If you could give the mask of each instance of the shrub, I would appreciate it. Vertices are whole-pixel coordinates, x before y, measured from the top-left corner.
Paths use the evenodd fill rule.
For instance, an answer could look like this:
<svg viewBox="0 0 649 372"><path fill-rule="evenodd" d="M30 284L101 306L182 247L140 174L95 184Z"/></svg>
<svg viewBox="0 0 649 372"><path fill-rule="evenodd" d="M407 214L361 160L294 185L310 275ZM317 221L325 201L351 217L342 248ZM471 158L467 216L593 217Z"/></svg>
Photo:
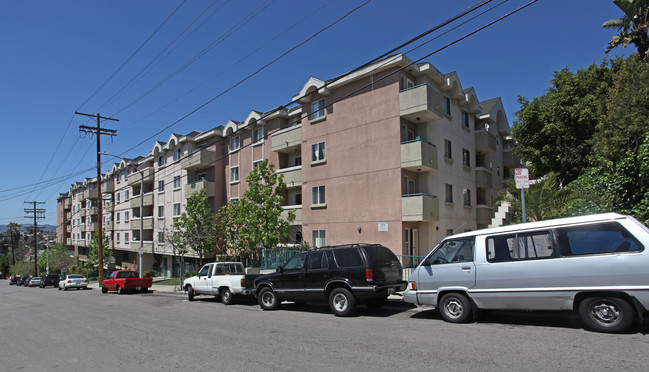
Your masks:
<svg viewBox="0 0 649 372"><path fill-rule="evenodd" d="M144 271L143 276L143 277L148 278L153 278L155 275L155 271L152 269L148 269Z"/></svg>

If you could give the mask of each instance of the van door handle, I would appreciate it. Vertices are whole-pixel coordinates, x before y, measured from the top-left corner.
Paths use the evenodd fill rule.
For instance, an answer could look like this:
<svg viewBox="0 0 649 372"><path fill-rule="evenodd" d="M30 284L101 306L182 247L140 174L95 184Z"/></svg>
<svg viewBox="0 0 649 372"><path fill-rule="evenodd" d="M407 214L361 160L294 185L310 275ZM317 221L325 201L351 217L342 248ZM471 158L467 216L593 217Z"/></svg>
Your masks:
<svg viewBox="0 0 649 372"><path fill-rule="evenodd" d="M470 267L465 266L465 267L460 268L464 271L468 271L472 268Z"/></svg>

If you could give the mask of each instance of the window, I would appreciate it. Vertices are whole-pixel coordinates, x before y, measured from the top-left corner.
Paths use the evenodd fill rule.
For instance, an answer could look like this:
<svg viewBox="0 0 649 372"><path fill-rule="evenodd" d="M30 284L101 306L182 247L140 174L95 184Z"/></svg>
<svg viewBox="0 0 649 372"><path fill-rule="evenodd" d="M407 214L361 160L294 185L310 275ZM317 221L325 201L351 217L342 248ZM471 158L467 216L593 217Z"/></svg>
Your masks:
<svg viewBox="0 0 649 372"><path fill-rule="evenodd" d="M230 140L230 152L233 152L239 150L240 146L240 137L238 136L233 136Z"/></svg>
<svg viewBox="0 0 649 372"><path fill-rule="evenodd" d="M401 90L405 90L414 87L414 82L409 78L404 75L401 75Z"/></svg>
<svg viewBox="0 0 649 372"><path fill-rule="evenodd" d="M180 159L181 159L182 155L182 151L181 149L177 149L174 153L174 155L173 160L176 161Z"/></svg>
<svg viewBox="0 0 649 372"><path fill-rule="evenodd" d="M129 241L129 233L124 233L124 239L125 243L128 243Z"/></svg>
<svg viewBox="0 0 649 372"><path fill-rule="evenodd" d="M474 238L466 238L468 239L448 240L446 241L429 256L425 260L423 264L425 266L462 262L468 262L473 260L474 246Z"/></svg>
<svg viewBox="0 0 649 372"><path fill-rule="evenodd" d="M158 190L159 192L163 192L164 190L164 184L165 186L164 180L159 180L158 183Z"/></svg>
<svg viewBox="0 0 649 372"><path fill-rule="evenodd" d="M294 166L301 166L302 164L302 160L301 156L297 157L296 157L294 161Z"/></svg>
<svg viewBox="0 0 649 372"><path fill-rule="evenodd" d="M450 116L451 114L451 101L449 97L445 96L444 96L443 100L443 104L444 112L445 113Z"/></svg>
<svg viewBox="0 0 649 372"><path fill-rule="evenodd" d="M180 180L180 176L174 176L173 181L173 188L176 189L180 188L181 187Z"/></svg>
<svg viewBox="0 0 649 372"><path fill-rule="evenodd" d="M120 223L120 213L118 213L120 212L116 213L116 222L119 223Z"/></svg>
<svg viewBox="0 0 649 372"><path fill-rule="evenodd" d="M326 245L326 230L314 230L312 232L312 236L313 240L312 240L314 248L315 247L321 247Z"/></svg>
<svg viewBox="0 0 649 372"><path fill-rule="evenodd" d="M158 242L163 242L164 240L164 233L162 232L158 232Z"/></svg>
<svg viewBox="0 0 649 372"><path fill-rule="evenodd" d="M163 156L159 156L158 159L158 166L164 166L166 164L165 157Z"/></svg>
<svg viewBox="0 0 649 372"><path fill-rule="evenodd" d="M462 126L466 128L468 128L470 127L469 118L469 114L468 112L463 110L462 113Z"/></svg>
<svg viewBox="0 0 649 372"><path fill-rule="evenodd" d="M296 194L295 197L295 205L301 205L302 203L302 194L300 193L301 194Z"/></svg>
<svg viewBox="0 0 649 372"><path fill-rule="evenodd" d="M364 265L361 255L358 248L342 248L334 250L333 251L334 258L339 267L356 267Z"/></svg>
<svg viewBox="0 0 649 372"><path fill-rule="evenodd" d="M253 131L253 135L252 140L253 143L258 143L263 141L264 137L264 131L263 126L262 128L258 128Z"/></svg>
<svg viewBox="0 0 649 372"><path fill-rule="evenodd" d="M453 188L452 184L445 184L445 202L448 203L453 203Z"/></svg>
<svg viewBox="0 0 649 372"><path fill-rule="evenodd" d="M313 120L324 117L325 115L325 102L324 98L319 100L311 104L311 113L309 117L309 120Z"/></svg>
<svg viewBox="0 0 649 372"><path fill-rule="evenodd" d="M552 257L553 253L551 235L549 231L541 231L529 233L494 236L487 239L487 258L488 262L503 262L519 260L526 260Z"/></svg>
<svg viewBox="0 0 649 372"><path fill-rule="evenodd" d="M471 160L470 162L471 155L469 150L465 149L462 150L462 155L463 165L467 167L470 167L471 165Z"/></svg>
<svg viewBox="0 0 649 372"><path fill-rule="evenodd" d="M444 157L448 159L452 159L452 143L450 140L444 139Z"/></svg>
<svg viewBox="0 0 649 372"><path fill-rule="evenodd" d="M464 206L471 206L471 190L469 189L463 189L463 196Z"/></svg>
<svg viewBox="0 0 649 372"><path fill-rule="evenodd" d="M125 190L125 201L128 201L129 199L129 190Z"/></svg>
<svg viewBox="0 0 649 372"><path fill-rule="evenodd" d="M415 194L416 192L416 184L415 179L411 178L407 176L404 176L403 193L405 195Z"/></svg>
<svg viewBox="0 0 649 372"><path fill-rule="evenodd" d="M257 160L259 161L253 161L253 170L255 170L261 166L262 162L262 160Z"/></svg>
<svg viewBox="0 0 649 372"><path fill-rule="evenodd" d="M230 168L230 183L240 182L239 181L239 167L237 166Z"/></svg>
<svg viewBox="0 0 649 372"><path fill-rule="evenodd" d="M176 203L174 204L173 205L173 216L180 216L181 214L181 207L180 203Z"/></svg>
<svg viewBox="0 0 649 372"><path fill-rule="evenodd" d="M312 187L312 205L323 205L326 203L325 194L325 187L323 184L322 186L318 186Z"/></svg>
<svg viewBox="0 0 649 372"><path fill-rule="evenodd" d="M130 212L126 211L124 213L124 220L125 222L129 222L129 213Z"/></svg>
<svg viewBox="0 0 649 372"><path fill-rule="evenodd" d="M401 141L402 143L412 141L415 139L415 134L414 130L406 126L402 126L401 129Z"/></svg>
<svg viewBox="0 0 649 372"><path fill-rule="evenodd" d="M312 163L321 162L325 161L325 142L322 142L318 143L312 144L311 148L312 156Z"/></svg>
<svg viewBox="0 0 649 372"><path fill-rule="evenodd" d="M164 216L164 206L158 206L158 218L163 218Z"/></svg>
<svg viewBox="0 0 649 372"><path fill-rule="evenodd" d="M611 253L622 252L635 252L642 251L644 248L629 232L616 222L608 222L595 224L564 228L557 229L557 234L560 252L564 256Z"/></svg>
<svg viewBox="0 0 649 372"><path fill-rule="evenodd" d="M120 193L116 193L116 203L119 204L120 202Z"/></svg>
<svg viewBox="0 0 649 372"><path fill-rule="evenodd" d="M117 183L120 183L121 181L121 173L117 173L117 175L116 180L117 178Z"/></svg>
<svg viewBox="0 0 649 372"><path fill-rule="evenodd" d="M119 244L120 240L120 234L118 231L116 234L116 242L118 242Z"/></svg>

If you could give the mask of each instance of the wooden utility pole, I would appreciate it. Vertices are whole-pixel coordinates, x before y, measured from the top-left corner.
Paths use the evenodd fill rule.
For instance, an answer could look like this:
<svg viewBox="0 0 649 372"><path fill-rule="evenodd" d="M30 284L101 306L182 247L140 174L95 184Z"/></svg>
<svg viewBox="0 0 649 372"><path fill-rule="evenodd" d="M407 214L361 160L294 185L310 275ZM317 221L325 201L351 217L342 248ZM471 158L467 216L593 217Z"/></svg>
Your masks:
<svg viewBox="0 0 649 372"><path fill-rule="evenodd" d="M98 234L98 276L99 286L101 286L103 279L103 228L102 224L103 206L103 202L101 186L101 143L100 139L102 134L107 135L114 136L117 131L112 129L101 128L100 123L101 120L119 121L118 119L103 117L98 113L94 115L76 112L74 114L92 117L96 117L96 128L83 125L79 126L81 132L96 134L97 148L97 180L96 184L97 190L97 200L98 220L97 218Z"/></svg>
<svg viewBox="0 0 649 372"><path fill-rule="evenodd" d="M37 219L44 219L45 209L43 208L36 208L37 204L45 204L45 202L40 202L34 201L32 202L24 202L28 204L33 204L33 208L29 209L25 208L24 210L26 214L33 214L34 234L33 232L34 244L34 277L39 277L38 268L38 252ZM32 218L29 215L24 218Z"/></svg>

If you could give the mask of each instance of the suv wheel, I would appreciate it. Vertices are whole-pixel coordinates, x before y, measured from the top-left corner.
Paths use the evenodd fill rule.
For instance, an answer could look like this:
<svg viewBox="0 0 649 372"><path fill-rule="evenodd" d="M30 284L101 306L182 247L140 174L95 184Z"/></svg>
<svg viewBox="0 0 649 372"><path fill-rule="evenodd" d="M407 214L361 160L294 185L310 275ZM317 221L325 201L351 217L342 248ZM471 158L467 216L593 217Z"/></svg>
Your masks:
<svg viewBox="0 0 649 372"><path fill-rule="evenodd" d="M280 302L275 293L272 289L268 287L264 287L260 292L258 301L262 309L267 310L276 310L279 306Z"/></svg>
<svg viewBox="0 0 649 372"><path fill-rule="evenodd" d="M340 316L347 316L351 315L354 311L356 306L356 301L354 297L350 291L344 288L335 288L331 293L329 297L329 304L332 311L335 315Z"/></svg>

